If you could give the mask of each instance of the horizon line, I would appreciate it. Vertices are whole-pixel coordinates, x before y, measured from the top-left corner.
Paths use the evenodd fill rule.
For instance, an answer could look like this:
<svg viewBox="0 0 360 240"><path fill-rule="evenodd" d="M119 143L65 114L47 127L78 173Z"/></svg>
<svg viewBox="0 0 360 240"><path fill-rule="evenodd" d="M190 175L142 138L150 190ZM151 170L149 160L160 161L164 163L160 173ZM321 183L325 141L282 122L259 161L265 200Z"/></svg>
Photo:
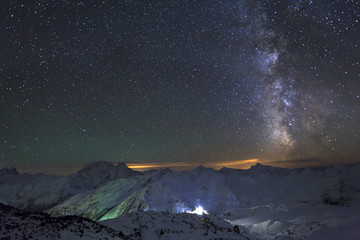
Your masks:
<svg viewBox="0 0 360 240"><path fill-rule="evenodd" d="M197 167L202 166L216 170L223 168L241 169L245 170L258 163L275 167L288 168L293 169L297 168L320 167L348 164L359 162L359 160L355 161L323 161L319 159L306 159L298 160L300 159L288 160L275 160L252 158L254 159L249 159L229 161L209 162L151 162L147 163L131 162L117 162L103 161L104 162L108 162L114 164L123 163L129 168L136 171L144 171L156 169L167 168L178 171L185 171L193 169ZM20 173L39 173L59 175L68 175L77 172L89 164L102 161L91 162L76 164L48 165L13 165L1 166L0 168L15 168Z"/></svg>

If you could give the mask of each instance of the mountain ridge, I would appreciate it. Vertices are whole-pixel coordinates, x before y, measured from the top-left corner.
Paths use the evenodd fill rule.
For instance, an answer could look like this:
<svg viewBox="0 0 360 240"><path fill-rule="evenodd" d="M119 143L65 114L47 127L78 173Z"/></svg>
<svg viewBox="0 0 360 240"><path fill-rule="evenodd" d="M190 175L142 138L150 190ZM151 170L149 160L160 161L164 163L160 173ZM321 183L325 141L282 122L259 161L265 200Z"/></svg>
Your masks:
<svg viewBox="0 0 360 240"><path fill-rule="evenodd" d="M352 189L360 189L360 185L356 183L357 175L356 171L360 172L360 163L323 168L320 172L313 168L300 169L288 169L259 164L259 163L247 170L241 170L226 168L216 170L200 166L188 171L174 171L170 169L160 169L142 172L133 171L123 163L96 162L87 165L76 173L68 176L59 176L39 174L16 174L16 169L6 170L0 170L9 174L0 175L0 180L3 186L0 190L0 203L8 204L21 209L33 211L46 211L52 214L61 215L67 210L67 214L74 214L88 217L95 220L109 216L113 216L114 211L122 214L139 210L155 210L168 211L174 213L189 211L199 204L203 205L208 211L219 214L230 208L255 206L272 202L279 203L283 201L302 201L317 204L323 203L323 197L331 191L329 203L335 203L339 197L337 191L341 180L345 190ZM313 185L304 185L307 179L313 179ZM350 193L342 193L342 197L350 200ZM290 185L286 182L293 182L295 185ZM161 206L155 202L162 202Z"/></svg>
<svg viewBox="0 0 360 240"><path fill-rule="evenodd" d="M300 238L321 230L321 226L336 226L343 222L347 224L356 224L353 220L359 219L353 215L360 210L360 163L341 165L318 169L309 168L297 169L280 168L258 164L247 170L225 168L218 170L200 167L187 171L175 171L167 168L141 172L137 172L127 168L125 164L117 164L102 162L88 165L76 173L68 176L60 176L40 174L19 174L13 169L1 170L0 181L0 202L27 211L43 211L54 217L73 215L111 223L112 219L120 219L124 226L133 226L127 222L127 216L150 219L159 217L165 221L172 219L176 222L175 217L200 206L212 215L222 216L233 224L245 226L251 233L268 239L283 238L290 231ZM147 233L152 235L166 230L170 234L181 234L179 228L161 229L150 221L145 220L152 232ZM194 223L182 226L188 229ZM313 222L314 214L318 214ZM129 234L137 234L131 230ZM165 215L157 214L163 211Z"/></svg>

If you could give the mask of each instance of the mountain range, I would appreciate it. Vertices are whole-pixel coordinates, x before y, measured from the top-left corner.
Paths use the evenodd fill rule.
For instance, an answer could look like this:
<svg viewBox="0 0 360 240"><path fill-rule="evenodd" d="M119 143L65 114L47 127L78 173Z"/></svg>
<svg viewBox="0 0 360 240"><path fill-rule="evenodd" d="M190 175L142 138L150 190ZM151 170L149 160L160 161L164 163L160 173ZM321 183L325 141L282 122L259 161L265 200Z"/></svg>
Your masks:
<svg viewBox="0 0 360 240"><path fill-rule="evenodd" d="M251 236L267 239L275 239L281 237L301 237L324 231L325 227L350 227L360 222L360 184L360 163L319 168L290 169L280 168L258 164L247 170L242 170L225 168L217 170L200 166L192 170L180 172L167 169L152 170L144 172L133 171L122 163L97 162L88 165L76 173L66 176L24 173L20 174L14 169L5 168L0 170L0 203L14 207L19 211L36 212L43 212L52 217L60 217L70 215L87 218L101 223L117 221L125 216L134 216L138 213L158 214L166 212L166 219L170 216L186 216L186 212L200 205L213 216L219 216L234 225L245 227Z"/></svg>

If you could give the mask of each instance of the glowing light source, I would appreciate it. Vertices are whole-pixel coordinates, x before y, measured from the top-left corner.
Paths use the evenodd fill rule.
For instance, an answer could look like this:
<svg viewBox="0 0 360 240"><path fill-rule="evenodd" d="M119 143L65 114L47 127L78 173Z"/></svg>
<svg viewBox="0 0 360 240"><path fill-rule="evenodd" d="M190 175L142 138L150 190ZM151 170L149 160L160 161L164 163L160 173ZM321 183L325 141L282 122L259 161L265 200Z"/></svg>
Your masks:
<svg viewBox="0 0 360 240"><path fill-rule="evenodd" d="M187 211L187 213L195 214L200 215L207 214L209 213L205 210L204 210L202 206L195 207L195 210L191 211Z"/></svg>

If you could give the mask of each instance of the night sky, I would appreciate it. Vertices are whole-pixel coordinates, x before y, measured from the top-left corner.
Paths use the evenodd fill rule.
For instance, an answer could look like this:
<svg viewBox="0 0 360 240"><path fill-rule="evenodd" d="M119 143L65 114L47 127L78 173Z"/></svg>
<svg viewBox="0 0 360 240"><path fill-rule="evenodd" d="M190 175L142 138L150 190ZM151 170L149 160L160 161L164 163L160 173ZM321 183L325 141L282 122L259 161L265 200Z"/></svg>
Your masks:
<svg viewBox="0 0 360 240"><path fill-rule="evenodd" d="M0 167L11 166L26 168L37 166L79 165L100 160L144 163L159 162L177 162L194 163L234 161L253 159L285 166L312 165L326 165L334 162L343 163L360 160L360 0L314 0L274 1L270 0L176 1L95 1L57 0L18 1L0 0Z"/></svg>

